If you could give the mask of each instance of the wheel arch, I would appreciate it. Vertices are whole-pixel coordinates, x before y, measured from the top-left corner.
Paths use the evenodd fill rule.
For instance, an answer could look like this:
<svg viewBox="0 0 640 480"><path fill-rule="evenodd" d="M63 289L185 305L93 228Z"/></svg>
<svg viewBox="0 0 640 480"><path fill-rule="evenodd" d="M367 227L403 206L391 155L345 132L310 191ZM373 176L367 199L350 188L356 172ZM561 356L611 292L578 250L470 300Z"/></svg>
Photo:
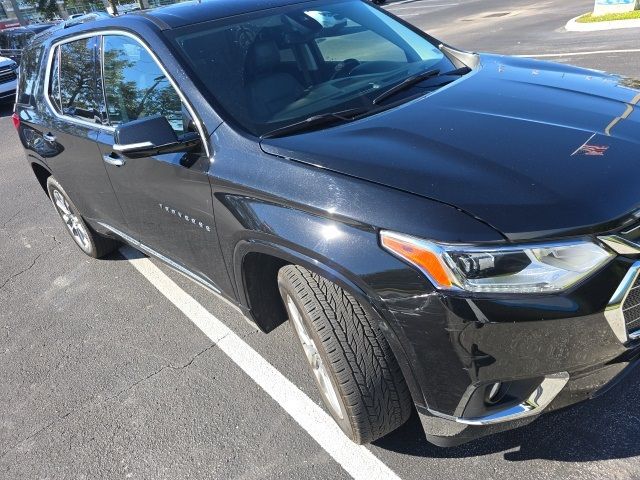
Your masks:
<svg viewBox="0 0 640 480"><path fill-rule="evenodd" d="M33 161L31 165L32 170L44 192L49 197L47 186L47 179L52 176L52 172L46 167L40 163Z"/></svg>
<svg viewBox="0 0 640 480"><path fill-rule="evenodd" d="M255 286L261 280L275 284L277 280L277 273L283 266L291 264L299 265L312 271L335 283L352 294L362 302L369 304L374 300L357 280L353 279L351 274L338 266L330 264L324 259L312 256L307 252L302 252L292 247L275 242L258 239L241 241L237 244L234 254L234 271L241 303L249 308L253 320L263 331L269 332L286 320L286 316L278 320L266 318L261 318L261 314L265 313L263 307L258 307L257 301L265 296L270 301L272 306L277 304L274 299L276 295L280 298L277 289L271 289L267 292L258 290ZM286 315L281 302L277 306L282 308L279 313Z"/></svg>
<svg viewBox="0 0 640 480"><path fill-rule="evenodd" d="M299 265L335 283L355 297L371 315L375 317L400 366L414 402L420 405L425 404L423 392L418 383L407 354L395 328L391 326L388 320L388 312L381 298L376 295L359 276L326 258L285 242L281 239L247 238L237 243L234 253L234 271L241 303L247 307L249 318L264 332L270 332L287 320L287 314L277 286L277 276L279 269L286 265ZM258 292L252 285L269 285Z"/></svg>

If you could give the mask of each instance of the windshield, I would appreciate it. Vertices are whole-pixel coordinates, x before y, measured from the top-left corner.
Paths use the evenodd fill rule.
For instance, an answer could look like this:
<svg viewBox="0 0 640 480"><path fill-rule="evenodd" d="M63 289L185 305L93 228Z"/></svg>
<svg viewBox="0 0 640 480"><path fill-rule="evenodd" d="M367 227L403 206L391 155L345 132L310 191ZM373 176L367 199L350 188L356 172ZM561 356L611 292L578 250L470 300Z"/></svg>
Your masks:
<svg viewBox="0 0 640 480"><path fill-rule="evenodd" d="M326 0L305 3L179 28L168 33L211 99L242 128L258 136L316 115L355 108L372 107L373 98L410 76L432 69L447 71L453 66L433 43L361 0Z"/></svg>

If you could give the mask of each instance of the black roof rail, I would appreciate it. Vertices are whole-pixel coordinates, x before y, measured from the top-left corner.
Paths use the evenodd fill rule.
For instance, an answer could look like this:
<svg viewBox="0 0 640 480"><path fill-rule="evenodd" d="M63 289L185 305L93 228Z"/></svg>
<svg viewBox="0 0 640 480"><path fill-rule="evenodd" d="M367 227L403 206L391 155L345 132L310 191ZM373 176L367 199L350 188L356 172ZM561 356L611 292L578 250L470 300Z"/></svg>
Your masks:
<svg viewBox="0 0 640 480"><path fill-rule="evenodd" d="M108 13L104 12L93 12L71 19L64 21L62 25L64 29L79 25L90 22L111 17Z"/></svg>

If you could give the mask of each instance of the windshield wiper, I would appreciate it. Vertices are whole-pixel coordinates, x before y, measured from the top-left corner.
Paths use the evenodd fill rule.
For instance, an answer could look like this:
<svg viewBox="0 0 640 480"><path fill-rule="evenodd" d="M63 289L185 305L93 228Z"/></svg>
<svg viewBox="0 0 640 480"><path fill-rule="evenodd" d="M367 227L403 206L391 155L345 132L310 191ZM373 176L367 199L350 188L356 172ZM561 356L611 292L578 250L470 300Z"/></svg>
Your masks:
<svg viewBox="0 0 640 480"><path fill-rule="evenodd" d="M398 84L384 92L378 96L373 100L373 104L376 105L389 98L399 92L407 89L414 85L423 81L429 78L436 76L440 74L440 70L434 69L435 70L430 70L410 76Z"/></svg>
<svg viewBox="0 0 640 480"><path fill-rule="evenodd" d="M346 110L316 115L309 117L304 120L275 129L264 134L259 138L263 139L272 138L305 131L326 124L351 121L358 116L369 111L367 108L354 108Z"/></svg>

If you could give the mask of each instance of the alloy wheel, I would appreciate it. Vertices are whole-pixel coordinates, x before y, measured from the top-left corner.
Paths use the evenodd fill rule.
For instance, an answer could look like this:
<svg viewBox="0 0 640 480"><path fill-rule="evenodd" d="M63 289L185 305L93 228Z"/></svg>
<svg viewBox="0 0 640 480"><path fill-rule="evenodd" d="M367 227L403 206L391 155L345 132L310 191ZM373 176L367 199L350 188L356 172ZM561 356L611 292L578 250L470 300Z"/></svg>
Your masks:
<svg viewBox="0 0 640 480"><path fill-rule="evenodd" d="M301 313L295 303L289 295L286 301L290 319L297 333L303 348L306 357L312 369L314 376L328 407L334 415L341 419L344 419L344 413L338 398L338 394L332 382L327 368L319 352L315 342L309 333L302 319Z"/></svg>
<svg viewBox="0 0 640 480"><path fill-rule="evenodd" d="M91 244L89 235L83 222L77 213L73 209L63 194L57 190L52 190L53 202L56 209L63 220L75 242L85 251L87 252L91 250Z"/></svg>

